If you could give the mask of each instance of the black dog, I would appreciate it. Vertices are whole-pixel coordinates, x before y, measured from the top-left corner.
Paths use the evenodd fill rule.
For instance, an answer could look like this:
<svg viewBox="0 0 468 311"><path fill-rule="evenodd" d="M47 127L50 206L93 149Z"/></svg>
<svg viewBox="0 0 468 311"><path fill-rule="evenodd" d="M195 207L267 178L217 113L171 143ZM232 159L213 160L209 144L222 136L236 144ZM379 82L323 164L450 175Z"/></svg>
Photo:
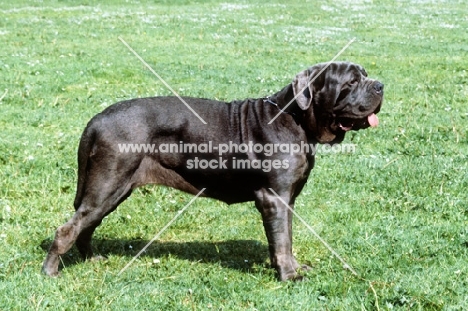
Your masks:
<svg viewBox="0 0 468 311"><path fill-rule="evenodd" d="M300 265L292 255L292 214L285 202L292 208L314 165L314 156L311 150L281 152L281 148L267 154L259 151L262 147L283 145L302 146L320 143L334 144L343 141L346 131L362 129L379 124L375 114L380 110L383 98L383 83L368 78L362 66L345 62L318 64L298 74L292 83L267 99L250 99L228 103L196 98L182 98L208 124L205 124L176 97L160 97L129 100L110 106L91 120L82 134L78 152L78 186L74 204L76 212L72 218L58 229L43 266L43 271L50 276L58 275L59 256L67 252L75 242L84 259L92 257L91 240L92 234L101 221L129 196L134 188L149 183L166 185L195 195L206 188L202 195L214 198L229 204L253 200L261 214L269 245L271 264L277 270L280 281L298 278L297 269L309 269ZM126 152L121 148L126 144L141 144L157 146L179 146L180 150L168 152L144 151ZM183 144L190 144L191 152L183 152ZM197 145L205 148L195 149Z"/></svg>

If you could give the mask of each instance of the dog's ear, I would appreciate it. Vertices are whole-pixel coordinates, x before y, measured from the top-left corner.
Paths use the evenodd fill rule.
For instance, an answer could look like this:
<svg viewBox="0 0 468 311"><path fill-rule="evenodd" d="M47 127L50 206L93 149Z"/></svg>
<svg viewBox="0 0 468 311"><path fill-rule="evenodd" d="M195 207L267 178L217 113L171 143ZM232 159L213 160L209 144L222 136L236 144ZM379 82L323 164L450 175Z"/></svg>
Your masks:
<svg viewBox="0 0 468 311"><path fill-rule="evenodd" d="M324 64L318 64L311 67L297 74L292 83L295 98L298 105L302 110L307 110L310 106L312 102L314 94L314 91L320 90L323 86L324 80L324 75L321 71L323 68Z"/></svg>
<svg viewBox="0 0 468 311"><path fill-rule="evenodd" d="M319 143L331 143L340 142L345 137L340 134L340 138L330 127L333 125L334 119L333 109L340 93L340 88L338 66L331 64L322 63L311 67L307 70L298 74L294 80L293 85L294 93L297 97L296 101L301 109L307 109L312 105L313 107L308 110L308 128ZM305 97L309 102L301 102ZM307 86L306 91L300 92ZM305 96L310 94L310 99Z"/></svg>
<svg viewBox="0 0 468 311"><path fill-rule="evenodd" d="M306 110L310 107L312 100L313 93L312 87L310 84L310 73L308 69L297 74L292 83L294 95L296 99L297 104L302 110Z"/></svg>

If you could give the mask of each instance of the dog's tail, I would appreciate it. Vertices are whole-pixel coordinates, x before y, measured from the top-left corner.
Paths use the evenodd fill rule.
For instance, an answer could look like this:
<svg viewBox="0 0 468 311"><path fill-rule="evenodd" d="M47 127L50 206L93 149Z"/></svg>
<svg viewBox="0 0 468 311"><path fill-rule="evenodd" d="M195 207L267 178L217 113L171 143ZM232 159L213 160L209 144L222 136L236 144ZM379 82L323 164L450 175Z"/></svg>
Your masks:
<svg viewBox="0 0 468 311"><path fill-rule="evenodd" d="M94 128L90 122L83 132L80 140L77 157L78 157L78 169L77 188L74 203L75 210L77 210L81 204L83 198L89 163L96 137L96 132Z"/></svg>

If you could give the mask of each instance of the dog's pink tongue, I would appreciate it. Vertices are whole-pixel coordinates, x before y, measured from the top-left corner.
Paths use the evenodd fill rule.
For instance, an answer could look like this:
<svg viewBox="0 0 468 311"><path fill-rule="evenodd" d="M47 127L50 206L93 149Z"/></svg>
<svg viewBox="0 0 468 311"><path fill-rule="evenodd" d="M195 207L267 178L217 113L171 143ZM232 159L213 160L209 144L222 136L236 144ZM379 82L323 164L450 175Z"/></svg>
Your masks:
<svg viewBox="0 0 468 311"><path fill-rule="evenodd" d="M374 113L368 116L368 121L371 127L377 127L379 123L379 120L377 116Z"/></svg>

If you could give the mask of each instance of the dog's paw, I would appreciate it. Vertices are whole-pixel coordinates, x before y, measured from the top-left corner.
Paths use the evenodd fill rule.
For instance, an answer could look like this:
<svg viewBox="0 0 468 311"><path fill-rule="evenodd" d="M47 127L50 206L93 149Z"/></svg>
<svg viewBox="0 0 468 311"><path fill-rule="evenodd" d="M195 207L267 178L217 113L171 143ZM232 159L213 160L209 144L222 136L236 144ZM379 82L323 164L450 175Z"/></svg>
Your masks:
<svg viewBox="0 0 468 311"><path fill-rule="evenodd" d="M301 266L297 269L295 270L303 271L308 272L306 271L310 271L313 269L310 266L304 264L300 265Z"/></svg>
<svg viewBox="0 0 468 311"><path fill-rule="evenodd" d="M291 281L296 282L301 282L309 280L304 276L299 274L298 274L293 278L292 277Z"/></svg>
<svg viewBox="0 0 468 311"><path fill-rule="evenodd" d="M293 282L298 282L307 281L307 280L306 276L302 273L293 272L289 274L281 276L279 278L280 281ZM298 271L301 272L303 271Z"/></svg>
<svg viewBox="0 0 468 311"><path fill-rule="evenodd" d="M48 269L44 267L43 266L41 270L42 274L43 274L47 276L55 278L55 277L59 277L60 276L60 272L56 270L57 271L54 271L50 269Z"/></svg>

